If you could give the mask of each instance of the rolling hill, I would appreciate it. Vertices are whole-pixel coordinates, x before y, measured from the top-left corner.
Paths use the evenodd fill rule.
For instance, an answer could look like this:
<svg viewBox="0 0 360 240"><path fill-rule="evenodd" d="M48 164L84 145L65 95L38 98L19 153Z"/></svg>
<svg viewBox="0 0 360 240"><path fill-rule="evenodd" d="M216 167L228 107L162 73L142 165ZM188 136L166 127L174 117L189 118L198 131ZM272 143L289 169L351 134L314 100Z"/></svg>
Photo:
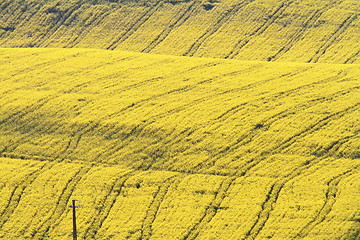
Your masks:
<svg viewBox="0 0 360 240"><path fill-rule="evenodd" d="M320 240L360 240L360 0L43 0L1 0L0 5L0 239L11 240L72 239L72 214L69 206L72 199L78 199L78 239L135 240L161 239L168 240L268 240L303 239Z"/></svg>
<svg viewBox="0 0 360 240"><path fill-rule="evenodd" d="M360 32L360 20L359 16L360 2L356 0L191 0L155 0L151 1L135 0L4 0L0 2L0 47L36 47L95 48L132 51L148 53L247 60L311 62L330 63L360 63L360 44L358 40Z"/></svg>
<svg viewBox="0 0 360 240"><path fill-rule="evenodd" d="M0 52L0 154L0 190L0 239L71 239L71 210L68 206L71 199L79 199L78 219L79 239L345 239L358 239L360 232L360 172L359 151L360 113L360 64L334 64L251 61L160 55L122 51L111 51L91 49L57 49L53 48L11 49L2 48ZM181 7L183 3L174 2L173 6ZM56 38L50 36L49 43Z"/></svg>

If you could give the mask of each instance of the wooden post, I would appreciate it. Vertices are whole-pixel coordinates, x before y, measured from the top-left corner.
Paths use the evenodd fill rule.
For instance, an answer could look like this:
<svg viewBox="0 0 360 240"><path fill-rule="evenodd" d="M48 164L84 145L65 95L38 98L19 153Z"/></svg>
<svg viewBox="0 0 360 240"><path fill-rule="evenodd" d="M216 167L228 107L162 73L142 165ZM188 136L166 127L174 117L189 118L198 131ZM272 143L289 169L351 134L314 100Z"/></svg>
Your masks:
<svg viewBox="0 0 360 240"><path fill-rule="evenodd" d="M73 240L77 240L77 234L76 219L76 210L75 201L78 201L76 200L72 200L72 204L71 208L72 206L73 220Z"/></svg>

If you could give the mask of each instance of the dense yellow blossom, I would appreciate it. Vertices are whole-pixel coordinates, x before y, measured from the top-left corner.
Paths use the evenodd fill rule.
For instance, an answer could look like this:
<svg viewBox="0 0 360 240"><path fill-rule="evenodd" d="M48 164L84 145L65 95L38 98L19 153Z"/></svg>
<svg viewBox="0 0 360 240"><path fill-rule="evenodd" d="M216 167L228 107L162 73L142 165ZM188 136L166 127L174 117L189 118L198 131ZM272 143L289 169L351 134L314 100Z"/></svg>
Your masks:
<svg viewBox="0 0 360 240"><path fill-rule="evenodd" d="M359 34L360 20L359 16L360 2L356 0L193 0L156 0L152 1L142 0L98 0L94 1L80 0L1 0L0 5L0 47L71 47L113 49L151 53L251 60L338 63L360 63L360 51Z"/></svg>
<svg viewBox="0 0 360 240"><path fill-rule="evenodd" d="M0 239L71 239L71 199L79 199L78 218L79 239L312 239L356 239L359 233L360 186L359 141L360 66L355 64L270 63L266 62L180 57L127 52L83 49L0 49L0 152L0 192Z"/></svg>

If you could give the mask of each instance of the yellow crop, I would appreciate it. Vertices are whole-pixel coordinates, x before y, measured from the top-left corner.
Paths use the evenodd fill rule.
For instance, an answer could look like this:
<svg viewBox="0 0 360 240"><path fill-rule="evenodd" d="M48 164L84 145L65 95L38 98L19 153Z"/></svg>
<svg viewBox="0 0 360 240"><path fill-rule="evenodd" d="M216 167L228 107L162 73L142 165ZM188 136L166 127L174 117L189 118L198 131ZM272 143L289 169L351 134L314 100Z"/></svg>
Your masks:
<svg viewBox="0 0 360 240"><path fill-rule="evenodd" d="M355 64L269 63L265 62L181 57L88 49L0 49L0 191L0 239L71 239L71 215L70 200L77 198L79 239L336 239L356 239L359 234L360 185L359 136L360 65Z"/></svg>
<svg viewBox="0 0 360 240"><path fill-rule="evenodd" d="M94 1L64 0L2 0L0 22L0 47L71 47L111 49L151 53L250 60L337 63L360 63L360 53L359 34L360 20L359 16L360 2L356 0L193 0L172 0L136 1L100 0Z"/></svg>

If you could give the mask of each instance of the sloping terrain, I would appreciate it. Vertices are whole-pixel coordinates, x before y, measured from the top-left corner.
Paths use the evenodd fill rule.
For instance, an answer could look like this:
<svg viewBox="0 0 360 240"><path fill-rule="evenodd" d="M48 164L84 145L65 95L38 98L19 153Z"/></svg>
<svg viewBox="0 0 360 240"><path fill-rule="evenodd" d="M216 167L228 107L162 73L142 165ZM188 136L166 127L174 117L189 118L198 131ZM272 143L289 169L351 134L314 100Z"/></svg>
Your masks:
<svg viewBox="0 0 360 240"><path fill-rule="evenodd" d="M181 57L88 49L50 49L0 49L0 146L1 158L0 239L71 239L71 214L68 205L70 199L78 199L80 207L78 211L79 239L359 239L360 230L360 164L359 160L360 104L360 64L268 63L264 62Z"/></svg>
<svg viewBox="0 0 360 240"><path fill-rule="evenodd" d="M360 63L360 45L359 41L360 29L360 2L356 0L192 0L157 0L151 1L109 0L3 0L0 3L0 47L79 47L123 50L150 53L249 60L337 63Z"/></svg>

